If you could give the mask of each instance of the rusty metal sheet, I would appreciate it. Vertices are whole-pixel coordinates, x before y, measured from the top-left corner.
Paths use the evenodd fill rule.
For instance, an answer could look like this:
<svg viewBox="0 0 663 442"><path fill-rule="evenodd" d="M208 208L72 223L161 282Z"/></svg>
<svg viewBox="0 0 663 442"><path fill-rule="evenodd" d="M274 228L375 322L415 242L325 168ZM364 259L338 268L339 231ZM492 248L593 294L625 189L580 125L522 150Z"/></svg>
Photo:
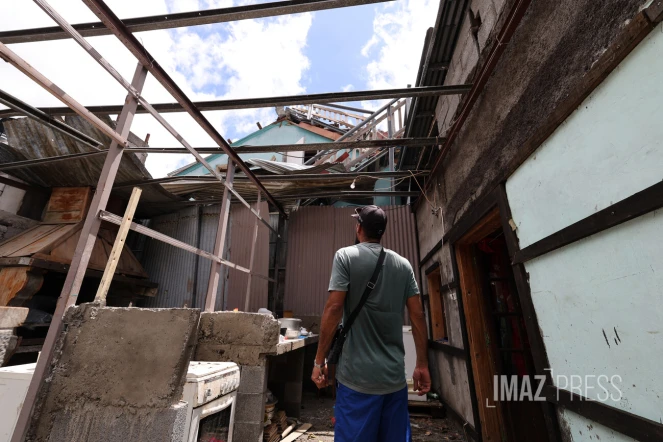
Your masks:
<svg viewBox="0 0 663 442"><path fill-rule="evenodd" d="M353 208L322 207L303 207L292 213L288 225L286 274L284 308L293 311L295 315L309 315L318 316L322 314L328 294L328 286L334 254L339 248L353 245L355 240L355 221L350 215L354 212ZM383 245L407 259L412 265L418 280L418 265L414 216L408 206L383 207L388 217L388 226L382 241Z"/></svg>

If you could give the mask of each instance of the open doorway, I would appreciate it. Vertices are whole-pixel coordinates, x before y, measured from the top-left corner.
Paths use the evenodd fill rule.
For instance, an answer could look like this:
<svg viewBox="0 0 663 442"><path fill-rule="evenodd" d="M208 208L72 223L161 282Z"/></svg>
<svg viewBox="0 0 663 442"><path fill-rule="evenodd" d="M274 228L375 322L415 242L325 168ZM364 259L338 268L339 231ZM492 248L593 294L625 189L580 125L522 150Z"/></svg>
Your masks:
<svg viewBox="0 0 663 442"><path fill-rule="evenodd" d="M484 441L516 442L548 440L541 403L524 400L495 401L495 391L500 392L502 382L496 385L497 377L504 376L511 382L516 382L517 392L521 391L522 382L527 378L536 392L535 373L532 356L503 230L501 225L499 209L495 208L464 235L455 245L455 251L462 295L475 385Z"/></svg>

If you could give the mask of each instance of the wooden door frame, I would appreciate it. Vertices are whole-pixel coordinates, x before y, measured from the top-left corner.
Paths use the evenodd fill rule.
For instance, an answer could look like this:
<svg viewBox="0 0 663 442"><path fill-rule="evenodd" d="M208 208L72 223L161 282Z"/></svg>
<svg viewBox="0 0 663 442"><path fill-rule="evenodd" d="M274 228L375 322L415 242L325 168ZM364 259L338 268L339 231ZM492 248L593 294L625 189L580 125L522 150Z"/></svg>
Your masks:
<svg viewBox="0 0 663 442"><path fill-rule="evenodd" d="M488 347L494 345L496 337L493 329L488 326L489 315L482 295L483 291L479 271L474 260L473 246L482 239L501 228L500 211L496 206L454 244L455 254L459 277L459 287L464 307L465 320L469 345L469 350L471 361L482 431L482 440L486 442L498 442L503 440L507 429L501 404L493 401L494 381L493 375L499 374L495 352Z"/></svg>

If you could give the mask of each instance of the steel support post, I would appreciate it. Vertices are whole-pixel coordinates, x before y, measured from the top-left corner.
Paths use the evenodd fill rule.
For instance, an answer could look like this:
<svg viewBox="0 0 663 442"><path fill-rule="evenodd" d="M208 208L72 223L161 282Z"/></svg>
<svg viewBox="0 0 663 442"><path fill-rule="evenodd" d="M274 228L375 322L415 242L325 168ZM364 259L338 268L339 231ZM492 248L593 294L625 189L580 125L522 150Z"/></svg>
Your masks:
<svg viewBox="0 0 663 442"><path fill-rule="evenodd" d="M244 311L247 312L249 311L251 288L252 283L255 252L256 244L258 235L258 231L259 225L257 217L254 224L254 232L252 244L251 249L249 266L250 272L248 276L247 286ZM256 211L260 214L261 195L258 191L258 195Z"/></svg>
<svg viewBox="0 0 663 442"><path fill-rule="evenodd" d="M233 185L235 170L235 163L230 159L228 159L226 178L226 186L224 189L222 204L220 211L214 249L213 254L223 259L223 253L226 240L226 236L232 195L229 190ZM221 263L212 260L205 302L205 312L211 312L215 311L217 295L221 273Z"/></svg>
<svg viewBox="0 0 663 442"><path fill-rule="evenodd" d="M389 106L387 110L388 134L389 139L393 139L394 135L394 116L392 106ZM389 148L389 172L395 172L394 163L394 155L395 149L393 146ZM394 179L393 176L390 180L390 190L394 192ZM390 197L390 205L395 206L395 197Z"/></svg>
<svg viewBox="0 0 663 442"><path fill-rule="evenodd" d="M37 395L53 356L55 343L61 330L63 316L66 308L75 303L79 291L83 281L92 250L96 241L101 222L98 216L100 210L105 209L122 158L123 148L117 141L113 141L109 148L86 219L82 228L80 237L60 296L48 332L20 413L17 422L11 442L22 442L27 434L28 427L36 402ZM126 140L129 134L131 125L138 103L135 97L129 93L123 109L117 120L117 137ZM134 74L132 85L136 90L141 91L145 82L148 71L139 63Z"/></svg>

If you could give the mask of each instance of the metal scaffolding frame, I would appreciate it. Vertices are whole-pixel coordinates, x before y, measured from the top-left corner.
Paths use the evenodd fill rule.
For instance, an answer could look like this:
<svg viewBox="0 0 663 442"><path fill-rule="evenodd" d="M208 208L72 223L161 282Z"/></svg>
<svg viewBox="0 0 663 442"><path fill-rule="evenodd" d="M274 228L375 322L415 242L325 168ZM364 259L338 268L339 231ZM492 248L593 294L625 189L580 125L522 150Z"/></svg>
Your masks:
<svg viewBox="0 0 663 442"><path fill-rule="evenodd" d="M204 257L212 261L205 306L206 311L214 311L221 266L231 267L253 276L268 279L222 258L232 195L248 207L256 218L256 233L258 220L272 228L233 187L235 166L243 172L241 179L251 181L257 188L258 202L263 195L284 217L288 215L239 156L240 152L260 151L269 147L246 147L234 150L202 114L202 110L236 109L293 104L307 104L349 101L461 94L470 90L471 85L447 86L293 96L221 101L195 104L184 93L132 33L132 31L183 26L204 22L202 10L172 18L166 24L147 23L155 17L143 19L149 28L127 27L102 0L82 0L102 20L95 31L115 35L139 61L131 83L124 79L84 38L90 31L84 29L86 25L71 26L44 0L33 0L60 25L57 32L51 28L0 33L0 41L11 43L46 40L69 37L74 39L128 91L124 106L102 106L86 108L0 42L0 56L53 95L68 107L37 110L3 92L0 96L12 110L0 112L0 117L25 114L96 149L100 147L100 143L64 124L52 115L79 115L111 139L111 146L106 150L24 161L2 165L2 171L105 154L104 165L80 235L47 336L11 440L17 442L24 441L39 391L53 357L56 339L62 330L65 308L75 304L102 221L120 225L124 236L129 229ZM124 219L105 210L124 151L129 152L190 153L211 173L213 178L225 187L222 201L184 201L183 204L223 204L220 213L214 254L203 251L131 221L141 191L136 190ZM218 10L209 23L384 2L389 0L290 0L279 2ZM226 153L229 158L229 168L225 177L201 157L202 149L195 149L181 137L159 112L187 112L219 146L213 153ZM127 140L134 117L137 112L150 112L186 149L132 148ZM149 72L177 101L171 104L151 105L140 95ZM332 191L304 197L361 196L415 196L419 192L392 192ZM347 143L349 148L361 147L375 149L394 147L390 140L367 140ZM418 147L441 144L438 138L399 140L399 145ZM116 129L111 128L96 116L94 112L118 114ZM357 172L349 174L332 174L330 178L358 177L364 175ZM301 144L292 146L273 146L284 151L303 148ZM300 179L321 179L317 175L301 174ZM272 177L264 180L294 179L298 177ZM304 198L287 195L284 199ZM390 171L389 176L402 176ZM254 233L253 248L258 236Z"/></svg>

